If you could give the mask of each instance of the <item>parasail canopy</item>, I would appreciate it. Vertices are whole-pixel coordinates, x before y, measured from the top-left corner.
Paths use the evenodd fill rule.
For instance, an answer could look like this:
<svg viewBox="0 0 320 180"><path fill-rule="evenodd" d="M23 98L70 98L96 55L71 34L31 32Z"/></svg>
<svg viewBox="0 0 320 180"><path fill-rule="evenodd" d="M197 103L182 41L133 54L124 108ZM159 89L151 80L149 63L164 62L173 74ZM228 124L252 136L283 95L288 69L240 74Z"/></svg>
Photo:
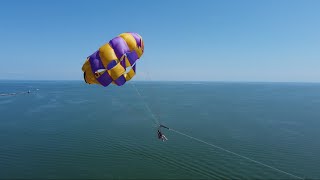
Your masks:
<svg viewBox="0 0 320 180"><path fill-rule="evenodd" d="M136 33L131 32L127 33L123 33L109 41L108 43L101 46L98 50L88 57L82 67L82 71L84 72L84 79L86 83L91 84L99 84L103 86L107 86L111 84L111 83L116 85L121 86L134 77L136 73L136 62L142 55L144 51L144 43L141 36Z"/></svg>

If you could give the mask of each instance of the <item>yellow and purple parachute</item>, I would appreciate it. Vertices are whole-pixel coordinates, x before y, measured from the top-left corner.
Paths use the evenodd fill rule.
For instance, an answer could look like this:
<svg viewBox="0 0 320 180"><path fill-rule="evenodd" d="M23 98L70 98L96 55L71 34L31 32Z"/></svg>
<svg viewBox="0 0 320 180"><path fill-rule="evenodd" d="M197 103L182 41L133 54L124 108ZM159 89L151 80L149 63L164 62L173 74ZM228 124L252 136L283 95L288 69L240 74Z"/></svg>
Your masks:
<svg viewBox="0 0 320 180"><path fill-rule="evenodd" d="M103 86L107 86L112 83L121 86L131 79L136 73L136 62L142 55L144 51L144 43L141 36L136 33L131 32L129 33L123 33L109 41L109 43L105 44L99 48L96 52L89 56L83 65L82 70L84 73L84 79L86 83L91 84L99 84Z"/></svg>

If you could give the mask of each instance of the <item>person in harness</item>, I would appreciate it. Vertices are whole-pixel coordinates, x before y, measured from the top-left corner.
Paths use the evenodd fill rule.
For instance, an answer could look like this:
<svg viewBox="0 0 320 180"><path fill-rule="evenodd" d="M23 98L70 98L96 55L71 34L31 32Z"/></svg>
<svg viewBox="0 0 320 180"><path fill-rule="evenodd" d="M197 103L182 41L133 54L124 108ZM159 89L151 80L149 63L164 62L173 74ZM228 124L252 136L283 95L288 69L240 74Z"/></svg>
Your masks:
<svg viewBox="0 0 320 180"><path fill-rule="evenodd" d="M168 140L165 135L161 132L161 128L164 128L169 129L169 128L163 125L159 125L158 132L157 130L158 139L161 139L163 141Z"/></svg>

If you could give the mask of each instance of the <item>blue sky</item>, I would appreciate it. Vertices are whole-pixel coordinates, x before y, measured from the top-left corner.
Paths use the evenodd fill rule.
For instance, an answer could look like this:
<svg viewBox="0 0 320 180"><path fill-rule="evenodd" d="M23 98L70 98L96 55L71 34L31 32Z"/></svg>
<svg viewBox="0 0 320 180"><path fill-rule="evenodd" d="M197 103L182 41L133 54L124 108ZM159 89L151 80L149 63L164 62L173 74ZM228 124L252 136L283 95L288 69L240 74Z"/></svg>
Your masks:
<svg viewBox="0 0 320 180"><path fill-rule="evenodd" d="M101 46L122 32L137 32L143 37L145 44L145 52L143 56L138 62L136 80L166 80L219 81L279 81L320 82L320 1L314 0L292 0L238 1L196 0L184 1L180 0L144 1L79 1L73 0L22 1L9 0L0 2L0 50L1 54L0 79L45 80L82 80L83 75L81 69L82 65L86 58Z"/></svg>

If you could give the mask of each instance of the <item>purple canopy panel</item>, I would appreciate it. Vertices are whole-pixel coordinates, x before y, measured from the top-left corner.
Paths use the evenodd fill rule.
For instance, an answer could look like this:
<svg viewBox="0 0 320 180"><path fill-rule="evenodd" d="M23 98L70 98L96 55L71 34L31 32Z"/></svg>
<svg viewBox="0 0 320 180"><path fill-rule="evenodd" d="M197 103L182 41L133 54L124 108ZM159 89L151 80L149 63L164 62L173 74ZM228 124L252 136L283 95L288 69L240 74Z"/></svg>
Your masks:
<svg viewBox="0 0 320 180"><path fill-rule="evenodd" d="M108 75L108 71L105 71L101 76L97 78L98 82L102 85L106 87L107 86L113 81L109 74Z"/></svg>
<svg viewBox="0 0 320 180"><path fill-rule="evenodd" d="M118 59L119 61L121 57L126 53L130 51L128 46L123 38L119 37L117 37L113 39L109 42L111 47L112 47Z"/></svg>
<svg viewBox="0 0 320 180"><path fill-rule="evenodd" d="M105 69L105 68L100 58L99 51L99 50L97 51L90 56L89 55L89 60L91 67L93 73L94 73L100 69Z"/></svg>
<svg viewBox="0 0 320 180"><path fill-rule="evenodd" d="M109 70L113 68L115 66L116 66L117 63L116 60L112 60L107 66L107 70Z"/></svg>
<svg viewBox="0 0 320 180"><path fill-rule="evenodd" d="M137 53L135 52L137 51L134 51L127 53L127 56L129 61L131 65L131 66L135 63L138 58L139 58Z"/></svg>
<svg viewBox="0 0 320 180"><path fill-rule="evenodd" d="M117 79L113 81L119 86L123 86L121 85L125 84L126 80L124 76L125 75L122 75Z"/></svg>

